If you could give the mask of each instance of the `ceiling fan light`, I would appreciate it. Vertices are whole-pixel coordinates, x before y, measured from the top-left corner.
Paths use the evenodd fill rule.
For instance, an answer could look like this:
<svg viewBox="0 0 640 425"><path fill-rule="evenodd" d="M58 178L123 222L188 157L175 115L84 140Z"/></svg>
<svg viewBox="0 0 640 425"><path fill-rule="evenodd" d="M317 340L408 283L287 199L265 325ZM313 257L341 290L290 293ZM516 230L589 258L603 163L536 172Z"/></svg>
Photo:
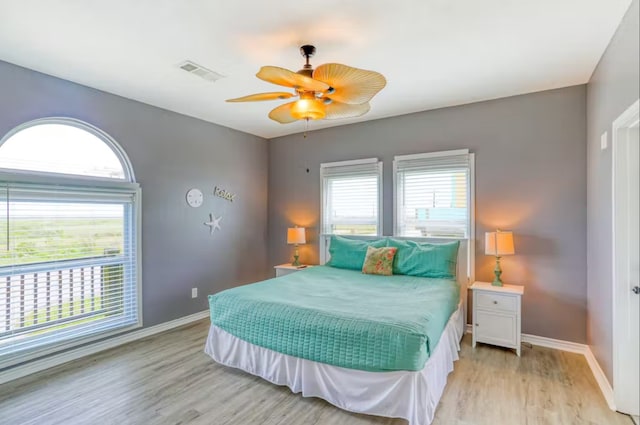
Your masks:
<svg viewBox="0 0 640 425"><path fill-rule="evenodd" d="M323 119L326 114L325 106L323 102L316 100L314 97L310 98L304 98L304 97L294 103L291 108L291 114L294 118L299 119L310 119L314 120Z"/></svg>

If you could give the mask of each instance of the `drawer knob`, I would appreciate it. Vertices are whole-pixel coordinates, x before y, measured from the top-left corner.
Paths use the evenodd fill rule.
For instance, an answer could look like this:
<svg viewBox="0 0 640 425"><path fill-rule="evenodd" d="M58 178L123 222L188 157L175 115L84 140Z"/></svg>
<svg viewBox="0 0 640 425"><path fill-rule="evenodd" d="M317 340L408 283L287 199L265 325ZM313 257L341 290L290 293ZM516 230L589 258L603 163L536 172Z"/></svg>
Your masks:
<svg viewBox="0 0 640 425"><path fill-rule="evenodd" d="M476 327L480 325L478 324L477 322L475 325Z"/></svg>
<svg viewBox="0 0 640 425"><path fill-rule="evenodd" d="M493 304L497 304L498 302L494 300L493 303Z"/></svg>

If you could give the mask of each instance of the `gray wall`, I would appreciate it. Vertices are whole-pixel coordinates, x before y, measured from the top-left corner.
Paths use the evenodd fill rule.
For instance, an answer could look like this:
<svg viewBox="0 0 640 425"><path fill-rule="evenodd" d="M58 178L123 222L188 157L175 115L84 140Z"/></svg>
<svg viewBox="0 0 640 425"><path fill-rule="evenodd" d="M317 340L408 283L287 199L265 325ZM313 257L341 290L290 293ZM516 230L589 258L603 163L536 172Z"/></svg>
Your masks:
<svg viewBox="0 0 640 425"><path fill-rule="evenodd" d="M476 278L482 280L491 280L495 258L483 255L483 232L498 228L514 230L517 255L503 258L503 277L507 282L525 285L523 304L523 332L582 343L586 342L586 99L585 85L436 110L310 132L305 140L301 134L274 139L269 144L269 253L271 265L291 260L291 249L286 244L286 228L294 224L311 228L308 232L309 243L301 248L301 261L313 263L318 262L317 239L320 209L319 163L377 156L384 161L384 235L392 234L392 162L394 155L467 148L476 153Z"/></svg>
<svg viewBox="0 0 640 425"><path fill-rule="evenodd" d="M230 287L264 278L267 270L266 238L267 230L267 185L268 145L264 139L89 88L2 62L0 63L0 136L23 122L46 116L64 116L77 118L99 127L113 137L124 149L130 158L138 181L142 188L142 219L143 317L145 327L208 309L206 295ZM185 201L186 190L199 186L205 193L205 205L196 209L189 208ZM222 228L212 238L204 224L210 211L222 216ZM233 204L211 195L215 184L238 194ZM199 298L191 299L191 287L199 287Z"/></svg>
<svg viewBox="0 0 640 425"><path fill-rule="evenodd" d="M613 378L612 355L612 290L612 214L611 195L612 181L611 132L612 122L639 98L639 67L639 1L634 0L600 61L587 86L588 144L588 258L588 343L610 382ZM600 136L604 131L608 132L609 147L603 152L600 148Z"/></svg>

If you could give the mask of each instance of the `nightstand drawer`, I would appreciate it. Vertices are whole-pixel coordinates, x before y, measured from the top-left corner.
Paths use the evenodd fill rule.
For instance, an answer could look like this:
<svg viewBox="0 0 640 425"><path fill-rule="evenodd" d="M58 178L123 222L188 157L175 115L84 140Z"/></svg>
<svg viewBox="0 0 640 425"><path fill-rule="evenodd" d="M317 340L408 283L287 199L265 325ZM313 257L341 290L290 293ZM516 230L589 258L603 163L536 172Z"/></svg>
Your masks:
<svg viewBox="0 0 640 425"><path fill-rule="evenodd" d="M478 310L476 314L475 324L476 340L482 342L508 347L517 347L517 319L515 315L512 315L482 311Z"/></svg>
<svg viewBox="0 0 640 425"><path fill-rule="evenodd" d="M288 269L276 268L276 277L279 277L294 273L298 271L299 270L293 269Z"/></svg>
<svg viewBox="0 0 640 425"><path fill-rule="evenodd" d="M481 292L479 291L475 297L478 308L493 310L499 310L511 312L517 312L517 307L518 297L512 296L493 293Z"/></svg>
<svg viewBox="0 0 640 425"><path fill-rule="evenodd" d="M298 271L307 269L313 267L312 265L308 265L294 266L290 263L286 263L280 265L274 266L276 277L280 277L294 273L298 272Z"/></svg>

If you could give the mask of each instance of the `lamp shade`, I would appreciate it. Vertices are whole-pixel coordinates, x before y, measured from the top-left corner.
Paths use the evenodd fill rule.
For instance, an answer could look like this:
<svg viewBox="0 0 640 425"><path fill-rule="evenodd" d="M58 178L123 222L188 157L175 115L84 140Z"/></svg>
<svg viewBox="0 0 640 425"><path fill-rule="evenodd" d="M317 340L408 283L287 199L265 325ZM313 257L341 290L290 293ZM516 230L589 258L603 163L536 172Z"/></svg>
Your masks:
<svg viewBox="0 0 640 425"><path fill-rule="evenodd" d="M515 252L514 248L513 233L510 231L498 231L485 233L485 254L496 256L513 255Z"/></svg>
<svg viewBox="0 0 640 425"><path fill-rule="evenodd" d="M305 229L300 227L296 227L294 228L288 228L287 233L287 244L305 244L306 242L305 233Z"/></svg>

